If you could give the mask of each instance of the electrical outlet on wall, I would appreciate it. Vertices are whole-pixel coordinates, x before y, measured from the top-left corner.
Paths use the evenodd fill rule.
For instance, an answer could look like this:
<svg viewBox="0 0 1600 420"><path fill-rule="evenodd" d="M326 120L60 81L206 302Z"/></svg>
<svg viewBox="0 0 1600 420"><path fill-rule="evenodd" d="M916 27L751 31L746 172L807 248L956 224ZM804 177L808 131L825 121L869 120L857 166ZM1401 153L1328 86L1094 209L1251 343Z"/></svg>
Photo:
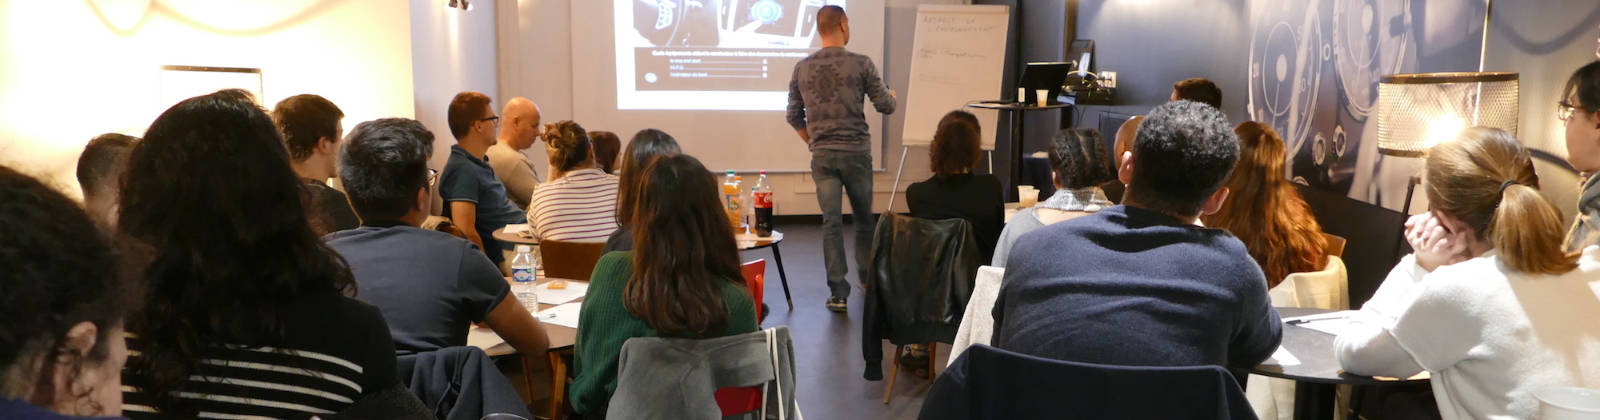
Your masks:
<svg viewBox="0 0 1600 420"><path fill-rule="evenodd" d="M1102 87L1109 88L1116 88L1116 72L1110 71L1100 71L1098 74Z"/></svg>

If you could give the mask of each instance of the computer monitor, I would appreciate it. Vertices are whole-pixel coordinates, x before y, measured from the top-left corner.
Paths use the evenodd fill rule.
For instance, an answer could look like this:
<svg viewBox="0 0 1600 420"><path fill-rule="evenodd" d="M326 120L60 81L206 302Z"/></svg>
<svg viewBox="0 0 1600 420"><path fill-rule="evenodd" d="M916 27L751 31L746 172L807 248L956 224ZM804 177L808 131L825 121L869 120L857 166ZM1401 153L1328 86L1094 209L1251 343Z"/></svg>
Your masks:
<svg viewBox="0 0 1600 420"><path fill-rule="evenodd" d="M1072 62L1030 62L1025 65L1018 87L1023 89L1022 97L1018 98L1019 102L1031 104L1037 102L1036 95L1036 90L1049 90L1048 104L1060 104L1058 98L1061 94L1068 73L1072 71Z"/></svg>

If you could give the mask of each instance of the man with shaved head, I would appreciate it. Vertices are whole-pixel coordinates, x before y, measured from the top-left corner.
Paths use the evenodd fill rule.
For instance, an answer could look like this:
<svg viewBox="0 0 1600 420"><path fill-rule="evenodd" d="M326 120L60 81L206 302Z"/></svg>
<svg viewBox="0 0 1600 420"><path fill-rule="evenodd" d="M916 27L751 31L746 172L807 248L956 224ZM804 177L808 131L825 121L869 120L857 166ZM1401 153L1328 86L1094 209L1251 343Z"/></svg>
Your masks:
<svg viewBox="0 0 1600 420"><path fill-rule="evenodd" d="M514 97L507 102L502 113L503 120L497 143L488 149L488 162L497 178L505 185L508 197L519 207L526 210L536 185L540 182L536 171L523 152L535 144L541 133L541 113L538 105L525 97Z"/></svg>
<svg viewBox="0 0 1600 420"><path fill-rule="evenodd" d="M823 48L798 63L792 74L788 104L787 121L807 145L812 154L811 170L823 219L824 237L823 241L827 283L832 292L826 308L839 313L845 312L850 287L844 278L849 270L843 243L842 220L842 196L848 194L854 215L856 261L861 274L868 269L868 254L873 234L871 135L863 110L864 98L869 98L880 113L892 114L896 107L895 93L886 86L870 58L844 49L850 38L848 19L843 8L829 4L817 12L817 32ZM867 276L859 274L858 280L865 283Z"/></svg>

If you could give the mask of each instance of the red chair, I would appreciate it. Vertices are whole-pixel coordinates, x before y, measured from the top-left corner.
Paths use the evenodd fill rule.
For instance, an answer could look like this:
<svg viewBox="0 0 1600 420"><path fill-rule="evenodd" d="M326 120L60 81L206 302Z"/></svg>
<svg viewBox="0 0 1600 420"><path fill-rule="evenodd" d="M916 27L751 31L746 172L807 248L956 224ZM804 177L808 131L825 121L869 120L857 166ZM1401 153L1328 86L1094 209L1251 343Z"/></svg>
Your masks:
<svg viewBox="0 0 1600 420"><path fill-rule="evenodd" d="M755 302L755 312L758 320L763 319L762 306L764 291L764 275L766 267L766 263L764 259L759 259L742 264L741 269L742 274Z"/></svg>
<svg viewBox="0 0 1600 420"><path fill-rule="evenodd" d="M722 411L724 417L755 411L761 409L762 397L762 387L754 387L728 388L719 389L714 393L714 397ZM766 265L764 258L741 264L741 272L755 302L755 312L758 320L762 318L762 306L764 291L764 276Z"/></svg>

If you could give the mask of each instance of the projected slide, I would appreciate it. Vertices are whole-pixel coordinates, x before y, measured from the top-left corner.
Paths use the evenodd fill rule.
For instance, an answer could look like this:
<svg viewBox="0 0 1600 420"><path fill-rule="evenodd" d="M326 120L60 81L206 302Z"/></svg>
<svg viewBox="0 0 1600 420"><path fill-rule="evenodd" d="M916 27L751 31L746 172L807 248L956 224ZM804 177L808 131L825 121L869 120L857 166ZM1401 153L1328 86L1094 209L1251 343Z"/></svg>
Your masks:
<svg viewBox="0 0 1600 420"><path fill-rule="evenodd" d="M786 106L788 82L794 65L821 45L815 31L815 13L824 5L846 6L846 0L614 0L618 110L783 110Z"/></svg>

